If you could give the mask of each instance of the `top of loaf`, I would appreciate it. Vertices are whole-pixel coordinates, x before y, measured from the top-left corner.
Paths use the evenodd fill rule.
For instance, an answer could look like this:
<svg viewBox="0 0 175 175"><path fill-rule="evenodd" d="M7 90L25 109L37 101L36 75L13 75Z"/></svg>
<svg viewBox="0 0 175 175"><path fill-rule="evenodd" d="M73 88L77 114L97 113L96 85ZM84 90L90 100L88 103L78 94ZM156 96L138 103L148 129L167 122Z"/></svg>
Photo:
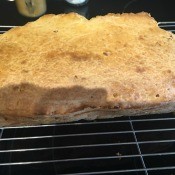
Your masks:
<svg viewBox="0 0 175 175"><path fill-rule="evenodd" d="M148 106L153 106L175 101L175 38L173 34L159 28L157 23L148 13L142 12L136 14L132 13L116 14L110 14L103 16L98 16L89 20L75 13L55 15L52 14L43 16L34 22L31 22L23 26L12 29L4 34L0 38L0 113L11 115L18 114L26 116L37 114L49 114L50 109L59 114L65 114L89 107L96 108L134 108Z"/></svg>

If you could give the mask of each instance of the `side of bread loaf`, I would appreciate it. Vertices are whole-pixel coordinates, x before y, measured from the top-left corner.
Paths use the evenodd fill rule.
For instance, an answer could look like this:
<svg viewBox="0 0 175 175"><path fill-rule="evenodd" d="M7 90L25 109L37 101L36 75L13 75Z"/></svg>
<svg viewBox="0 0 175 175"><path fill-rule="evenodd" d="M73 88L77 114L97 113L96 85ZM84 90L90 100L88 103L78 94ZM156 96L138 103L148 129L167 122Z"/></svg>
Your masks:
<svg viewBox="0 0 175 175"><path fill-rule="evenodd" d="M45 15L36 21L21 27L17 27L7 32L0 37L0 105L1 125L34 124L56 122L67 122L82 119L108 118L119 116L141 115L159 113L164 113L174 111L175 101L175 36L170 32L163 30L158 27L157 22L148 14L143 12L135 14L131 13L117 14L110 14L103 16L98 16L89 20L75 13L56 15Z"/></svg>

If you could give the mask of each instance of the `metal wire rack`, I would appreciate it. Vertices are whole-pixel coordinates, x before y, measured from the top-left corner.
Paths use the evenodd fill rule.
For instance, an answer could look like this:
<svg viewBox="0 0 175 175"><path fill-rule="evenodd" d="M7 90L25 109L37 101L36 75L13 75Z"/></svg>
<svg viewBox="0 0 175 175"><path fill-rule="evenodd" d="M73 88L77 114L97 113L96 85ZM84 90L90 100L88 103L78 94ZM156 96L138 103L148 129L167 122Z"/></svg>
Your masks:
<svg viewBox="0 0 175 175"><path fill-rule="evenodd" d="M57 124L33 126L7 127L0 128L0 174L7 175L15 174L19 175L38 174L46 175L44 174L56 175L60 174L73 175L96 175L100 174L143 175L171 175L175 174L175 119L174 114L164 114L160 115L156 115L137 117L124 117L108 120L104 120L87 122L83 121L64 124ZM174 32L175 22L160 22L159 26ZM14 26L0 26L1 34Z"/></svg>

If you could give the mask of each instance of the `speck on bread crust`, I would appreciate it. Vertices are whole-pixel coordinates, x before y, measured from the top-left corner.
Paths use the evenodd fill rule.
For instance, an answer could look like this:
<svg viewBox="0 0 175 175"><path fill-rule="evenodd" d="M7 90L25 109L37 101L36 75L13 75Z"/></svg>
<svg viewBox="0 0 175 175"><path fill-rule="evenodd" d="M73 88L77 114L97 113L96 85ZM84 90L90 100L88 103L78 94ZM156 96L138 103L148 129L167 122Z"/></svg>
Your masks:
<svg viewBox="0 0 175 175"><path fill-rule="evenodd" d="M175 36L170 32L163 30L158 27L157 22L148 14L143 12L135 14L131 13L117 14L109 14L105 16L98 16L89 20L75 13L56 15L45 15L36 21L21 27L17 27L0 36L0 125L22 125L58 122L68 122L83 119L110 118L120 116L143 115L148 114L172 112L175 108Z"/></svg>

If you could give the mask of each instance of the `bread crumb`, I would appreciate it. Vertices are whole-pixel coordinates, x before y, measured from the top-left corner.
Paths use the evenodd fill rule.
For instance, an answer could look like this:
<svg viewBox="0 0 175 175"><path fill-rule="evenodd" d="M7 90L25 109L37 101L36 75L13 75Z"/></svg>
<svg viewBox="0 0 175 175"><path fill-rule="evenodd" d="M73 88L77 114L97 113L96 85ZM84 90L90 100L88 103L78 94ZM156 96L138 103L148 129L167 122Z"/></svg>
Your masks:
<svg viewBox="0 0 175 175"><path fill-rule="evenodd" d="M121 156L123 155L119 152L115 154L118 156L120 157L117 159L121 160Z"/></svg>

